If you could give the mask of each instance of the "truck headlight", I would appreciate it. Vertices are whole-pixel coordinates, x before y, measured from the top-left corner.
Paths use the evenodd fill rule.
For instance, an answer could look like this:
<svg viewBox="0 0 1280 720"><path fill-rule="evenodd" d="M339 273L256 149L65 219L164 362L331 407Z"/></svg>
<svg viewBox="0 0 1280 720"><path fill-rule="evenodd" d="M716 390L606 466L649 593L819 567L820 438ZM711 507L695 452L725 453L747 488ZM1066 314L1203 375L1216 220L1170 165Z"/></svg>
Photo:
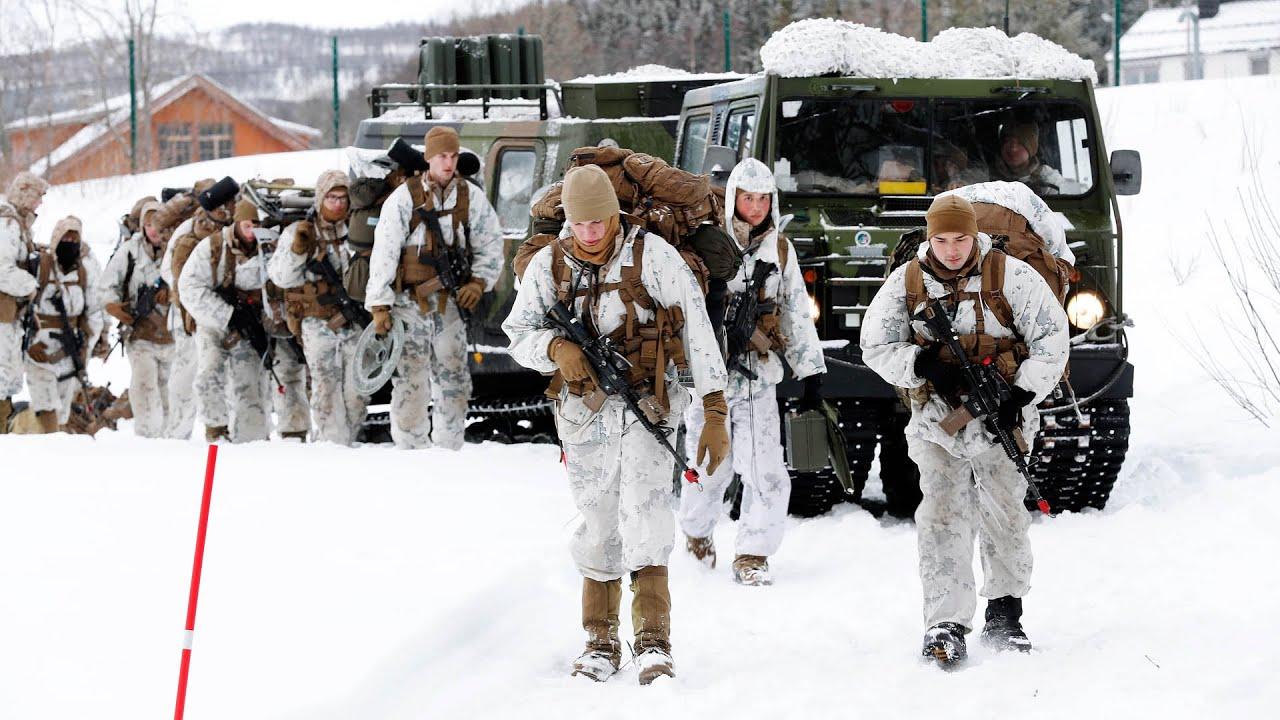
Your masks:
<svg viewBox="0 0 1280 720"><path fill-rule="evenodd" d="M808 297L810 304L811 315L813 320L815 323L819 320L820 314L820 306L814 295L810 294Z"/></svg>
<svg viewBox="0 0 1280 720"><path fill-rule="evenodd" d="M1104 318L1106 314L1106 304L1100 294L1092 290L1085 289L1074 293L1068 300L1066 306L1066 314L1071 325L1080 330L1087 330L1091 328Z"/></svg>

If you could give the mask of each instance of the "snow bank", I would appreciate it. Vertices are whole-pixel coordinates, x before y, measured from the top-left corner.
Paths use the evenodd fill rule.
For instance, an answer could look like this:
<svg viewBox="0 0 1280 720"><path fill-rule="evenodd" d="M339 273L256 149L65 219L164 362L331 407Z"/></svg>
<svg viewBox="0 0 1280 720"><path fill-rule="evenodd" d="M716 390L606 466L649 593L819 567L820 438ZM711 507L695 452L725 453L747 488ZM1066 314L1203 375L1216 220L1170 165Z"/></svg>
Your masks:
<svg viewBox="0 0 1280 720"><path fill-rule="evenodd" d="M1010 38L996 28L951 28L924 42L848 21L821 18L797 21L773 34L760 50L764 71L787 77L804 77L830 74L874 78L992 78L1098 80L1092 63L1043 38L1027 33Z"/></svg>

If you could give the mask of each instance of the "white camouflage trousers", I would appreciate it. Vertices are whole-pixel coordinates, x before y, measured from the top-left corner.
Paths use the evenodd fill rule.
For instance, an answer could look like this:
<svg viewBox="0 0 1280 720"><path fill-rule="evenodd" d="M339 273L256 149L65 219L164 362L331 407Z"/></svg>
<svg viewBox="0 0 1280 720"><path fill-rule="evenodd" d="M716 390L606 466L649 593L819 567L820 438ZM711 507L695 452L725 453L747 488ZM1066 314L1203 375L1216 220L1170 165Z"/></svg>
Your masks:
<svg viewBox="0 0 1280 720"><path fill-rule="evenodd" d="M168 396L167 438L188 439L192 433L196 412L194 385L198 362L198 352L195 337L187 333L178 322L172 333L174 340L167 392ZM216 407L214 412L226 413L225 401L220 401L220 410Z"/></svg>
<svg viewBox="0 0 1280 720"><path fill-rule="evenodd" d="M280 433L308 433L311 428L311 418L307 395L307 364L298 358L296 351L286 338L275 338L273 355L275 378L264 372L267 376L268 388ZM279 392L279 388L275 383L277 378L284 389L283 393Z"/></svg>
<svg viewBox="0 0 1280 720"><path fill-rule="evenodd" d="M345 327L335 331L329 328L327 322L319 318L305 318L302 325L303 344L312 376L311 405L316 427L317 439L344 445L353 444L364 421L366 413L366 401L354 388L354 359L356 342L359 336L356 330Z"/></svg>
<svg viewBox="0 0 1280 720"><path fill-rule="evenodd" d="M24 359L21 349L22 331L20 321L15 321L11 323L0 323L0 399L11 397L22 390L24 378Z"/></svg>
<svg viewBox="0 0 1280 720"><path fill-rule="evenodd" d="M937 444L917 438L908 438L909 455L920 468L922 499L915 516L918 537L919 571L923 589L925 627L950 621L971 629L978 599L973 569L974 539L978 539L984 580L980 594L988 599L1006 596L1022 597L1029 591L1033 562L1028 532L1032 517L1022 504L1027 484L1000 447L994 447L970 461L956 458Z"/></svg>
<svg viewBox="0 0 1280 720"><path fill-rule="evenodd" d="M174 350L174 344L161 345L145 340L131 340L126 343L126 351L131 367L131 375L129 389L129 401L133 416L133 426L135 434L140 437L157 438L166 436L169 399L168 392L170 384Z"/></svg>
<svg viewBox="0 0 1280 720"><path fill-rule="evenodd" d="M38 363L28 358L26 362L26 381L30 396L30 408L35 412L56 411L59 426L65 424L69 418L72 401L80 387L79 381L73 375L74 367L69 358L54 364ZM68 376L66 379L58 380L59 376Z"/></svg>
<svg viewBox="0 0 1280 720"><path fill-rule="evenodd" d="M229 349L222 347L226 332L199 327L196 334L199 357L195 387L200 399L201 419L207 427L221 426L228 428L231 441L237 443L268 439L270 434L268 402L265 397L266 385L261 359L246 340L239 340Z"/></svg>
<svg viewBox="0 0 1280 720"><path fill-rule="evenodd" d="M603 582L618 579L628 572L648 566L666 566L673 548L675 526L672 481L676 461L627 410L620 399L610 398L596 415L590 415L578 398L569 397L557 415L557 425L566 459L571 493L582 520L570 543L571 555L584 577ZM681 415L678 409L669 417L667 425L674 427ZM585 415L580 424L565 418Z"/></svg>
<svg viewBox="0 0 1280 720"><path fill-rule="evenodd" d="M686 486L681 493L679 520L685 535L699 538L710 537L722 512L723 496L735 473L741 477L743 493L735 547L736 554L768 557L776 553L783 539L791 485L784 459L780 436L780 424L775 385L765 383L765 387L750 397L728 398L731 453L713 475L708 475L704 466L698 466L705 492ZM704 413L701 404L694 402L685 413L687 458L695 459L698 440L704 424Z"/></svg>
<svg viewBox="0 0 1280 720"><path fill-rule="evenodd" d="M435 446L457 450L463 446L467 407L472 387L466 352L466 327L459 314L455 303L450 298L443 318L437 311L423 315L416 307L395 309L396 316L405 321L405 346L393 380L391 419L391 435L397 447L411 449Z"/></svg>

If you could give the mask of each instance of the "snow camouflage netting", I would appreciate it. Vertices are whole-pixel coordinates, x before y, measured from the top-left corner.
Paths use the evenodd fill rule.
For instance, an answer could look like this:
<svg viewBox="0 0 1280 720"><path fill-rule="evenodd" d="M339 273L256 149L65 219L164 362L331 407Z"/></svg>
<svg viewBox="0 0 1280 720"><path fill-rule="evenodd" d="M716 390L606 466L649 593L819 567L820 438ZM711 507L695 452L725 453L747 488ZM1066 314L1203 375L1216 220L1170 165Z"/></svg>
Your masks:
<svg viewBox="0 0 1280 720"><path fill-rule="evenodd" d="M1096 70L1091 62L1046 39L1026 32L1010 38L997 28L951 28L940 33L928 43L851 22L824 18L797 21L773 34L759 51L765 71L786 77L806 77L833 73L850 76L896 78L1001 78L1087 80L1097 82Z"/></svg>

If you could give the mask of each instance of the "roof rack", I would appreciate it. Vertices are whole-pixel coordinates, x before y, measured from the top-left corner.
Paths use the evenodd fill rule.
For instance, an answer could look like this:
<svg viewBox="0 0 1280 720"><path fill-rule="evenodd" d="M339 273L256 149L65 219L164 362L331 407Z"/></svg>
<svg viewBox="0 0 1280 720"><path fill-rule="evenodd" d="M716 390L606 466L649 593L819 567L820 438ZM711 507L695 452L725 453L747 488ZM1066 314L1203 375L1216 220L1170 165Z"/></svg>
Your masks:
<svg viewBox="0 0 1280 720"><path fill-rule="evenodd" d="M520 107L538 108L540 120L546 120L549 116L547 97L548 91L553 94L559 106L563 106L559 87L552 83L530 84L388 84L376 86L372 89L369 98L372 116L376 118L391 109L405 107L419 107L423 109L425 119L433 119L433 107L481 108L482 118L489 118L490 109Z"/></svg>

